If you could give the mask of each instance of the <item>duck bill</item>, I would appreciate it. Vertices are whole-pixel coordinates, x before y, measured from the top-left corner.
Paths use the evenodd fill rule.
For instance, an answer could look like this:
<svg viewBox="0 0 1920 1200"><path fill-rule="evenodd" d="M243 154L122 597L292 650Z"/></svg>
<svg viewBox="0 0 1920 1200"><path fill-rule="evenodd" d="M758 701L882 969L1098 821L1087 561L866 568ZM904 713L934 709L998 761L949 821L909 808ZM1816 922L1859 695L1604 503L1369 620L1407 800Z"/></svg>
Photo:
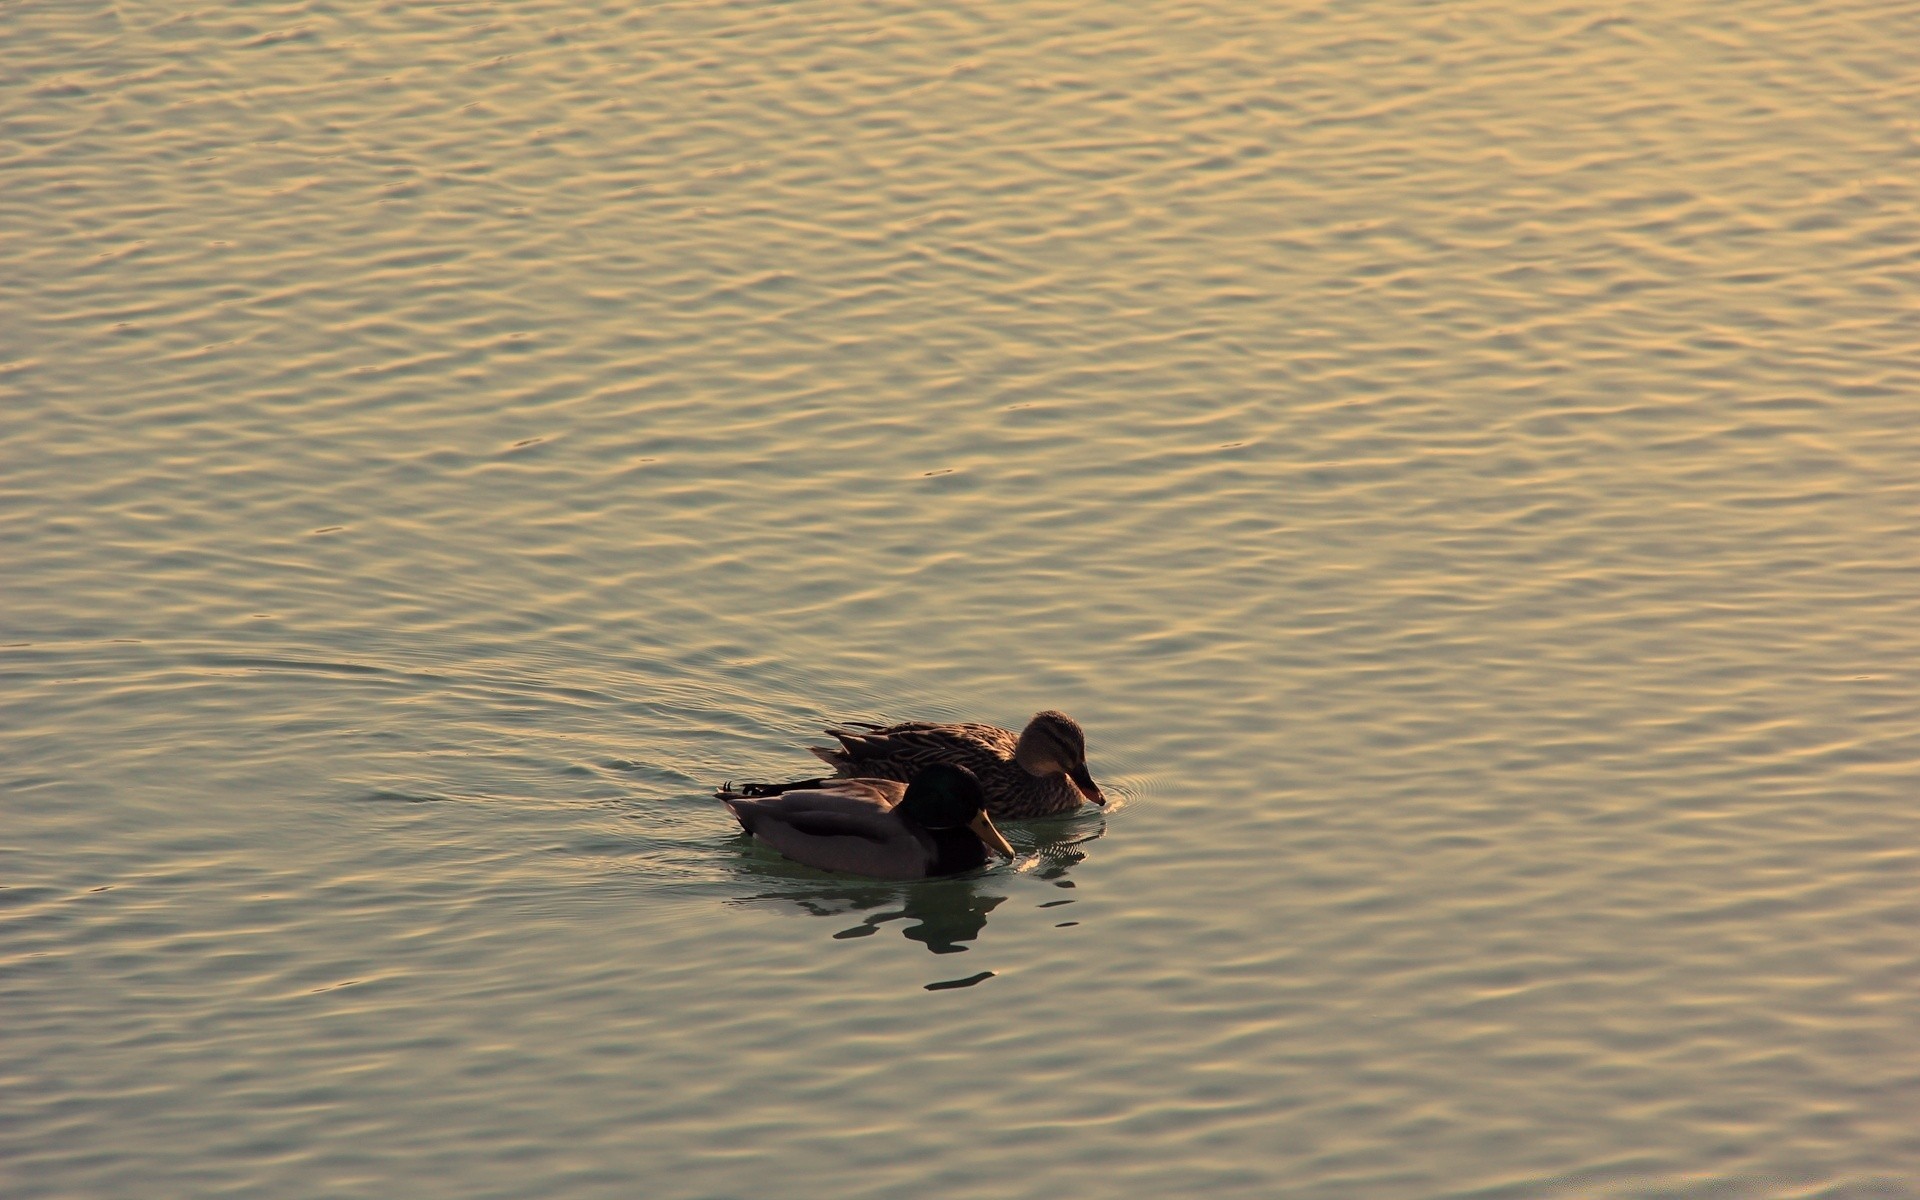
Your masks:
<svg viewBox="0 0 1920 1200"><path fill-rule="evenodd" d="M1015 857L1014 849L993 823L987 813L983 809L970 824L970 829L989 847L1011 860Z"/></svg>
<svg viewBox="0 0 1920 1200"><path fill-rule="evenodd" d="M1069 778L1086 800L1096 805L1104 806L1106 802L1104 795L1092 779L1086 766L1082 764L1069 772Z"/></svg>

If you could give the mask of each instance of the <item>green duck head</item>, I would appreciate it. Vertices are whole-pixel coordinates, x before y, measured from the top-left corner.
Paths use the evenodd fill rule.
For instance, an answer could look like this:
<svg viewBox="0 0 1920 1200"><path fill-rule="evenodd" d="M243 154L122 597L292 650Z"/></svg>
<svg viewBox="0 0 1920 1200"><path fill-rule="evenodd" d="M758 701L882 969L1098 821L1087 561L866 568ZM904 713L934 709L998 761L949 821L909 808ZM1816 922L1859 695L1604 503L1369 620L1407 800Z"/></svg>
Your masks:
<svg viewBox="0 0 1920 1200"><path fill-rule="evenodd" d="M1010 859L1014 857L1013 849L991 820L985 809L981 787L972 772L961 766L945 763L935 763L923 769L914 776L894 811L900 816L931 830L969 828L990 848Z"/></svg>

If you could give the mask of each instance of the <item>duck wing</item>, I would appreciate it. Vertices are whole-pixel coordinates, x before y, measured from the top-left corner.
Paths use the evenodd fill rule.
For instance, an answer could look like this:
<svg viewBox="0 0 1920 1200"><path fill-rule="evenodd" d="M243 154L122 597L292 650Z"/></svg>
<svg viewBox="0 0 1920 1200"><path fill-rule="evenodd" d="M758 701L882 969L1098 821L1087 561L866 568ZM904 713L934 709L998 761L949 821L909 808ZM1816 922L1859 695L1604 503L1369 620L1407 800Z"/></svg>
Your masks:
<svg viewBox="0 0 1920 1200"><path fill-rule="evenodd" d="M889 809L903 797L906 785L901 781L873 778L846 778L830 777L803 779L777 783L743 782L736 784L730 780L714 792L714 797L722 801L738 799L767 799L791 793L815 794L825 804L852 803L876 804Z"/></svg>
<svg viewBox="0 0 1920 1200"><path fill-rule="evenodd" d="M723 800L742 798L754 799L766 810L783 813L835 812L857 817L886 813L903 798L907 786L899 781L871 778L831 778L788 785L743 785L747 790L735 795L722 795Z"/></svg>
<svg viewBox="0 0 1920 1200"><path fill-rule="evenodd" d="M819 868L887 879L925 878L933 864L934 850L925 837L890 811L905 786L865 779L830 781L841 786L789 792L761 799L734 798L722 801L748 833L794 861Z"/></svg>
<svg viewBox="0 0 1920 1200"><path fill-rule="evenodd" d="M1000 766L1011 758L1018 736L996 726L973 723L908 722L886 727L829 727L824 731L840 742L840 748L810 747L813 753L847 776L872 775L909 778L921 768L939 762L956 763L979 772Z"/></svg>

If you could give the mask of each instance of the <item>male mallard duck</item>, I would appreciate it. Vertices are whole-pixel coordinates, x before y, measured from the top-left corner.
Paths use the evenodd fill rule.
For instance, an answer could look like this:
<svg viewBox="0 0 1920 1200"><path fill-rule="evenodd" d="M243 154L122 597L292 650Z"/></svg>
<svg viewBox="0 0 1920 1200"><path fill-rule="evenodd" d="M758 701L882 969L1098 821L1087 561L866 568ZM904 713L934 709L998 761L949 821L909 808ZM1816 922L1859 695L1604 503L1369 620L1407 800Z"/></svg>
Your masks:
<svg viewBox="0 0 1920 1200"><path fill-rule="evenodd" d="M1011 859L1014 851L986 813L979 784L972 773L953 764L935 763L916 773L910 783L879 779L832 779L764 787L748 796L724 788L719 796L745 831L794 861L819 868L893 880L917 879L963 872L986 865L989 847Z"/></svg>
<svg viewBox="0 0 1920 1200"><path fill-rule="evenodd" d="M1085 800L1104 806L1104 796L1087 769L1084 732L1074 720L1055 710L1036 713L1020 734L988 724L913 722L885 726L857 723L825 730L840 742L840 748L810 747L812 752L834 768L840 777L874 777L904 781L932 762L948 762L964 766L978 778L988 811L1001 819L1023 819L1073 811Z"/></svg>

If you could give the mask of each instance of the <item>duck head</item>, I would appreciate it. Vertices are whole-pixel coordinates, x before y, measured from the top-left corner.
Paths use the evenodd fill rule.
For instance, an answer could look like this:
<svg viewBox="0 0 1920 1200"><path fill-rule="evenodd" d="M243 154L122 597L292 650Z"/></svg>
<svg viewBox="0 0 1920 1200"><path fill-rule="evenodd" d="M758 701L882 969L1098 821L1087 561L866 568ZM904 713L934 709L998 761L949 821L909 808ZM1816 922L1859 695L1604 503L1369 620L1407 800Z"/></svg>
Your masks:
<svg viewBox="0 0 1920 1200"><path fill-rule="evenodd" d="M1012 847L989 818L978 781L971 771L953 764L935 763L923 769L913 777L894 812L928 829L968 828L991 849L1010 859L1015 857Z"/></svg>
<svg viewBox="0 0 1920 1200"><path fill-rule="evenodd" d="M1043 778L1065 774L1088 802L1105 805L1104 795L1091 778L1087 767L1084 734L1077 722L1058 711L1048 710L1035 714L1018 739L1014 753L1014 760L1030 774Z"/></svg>

